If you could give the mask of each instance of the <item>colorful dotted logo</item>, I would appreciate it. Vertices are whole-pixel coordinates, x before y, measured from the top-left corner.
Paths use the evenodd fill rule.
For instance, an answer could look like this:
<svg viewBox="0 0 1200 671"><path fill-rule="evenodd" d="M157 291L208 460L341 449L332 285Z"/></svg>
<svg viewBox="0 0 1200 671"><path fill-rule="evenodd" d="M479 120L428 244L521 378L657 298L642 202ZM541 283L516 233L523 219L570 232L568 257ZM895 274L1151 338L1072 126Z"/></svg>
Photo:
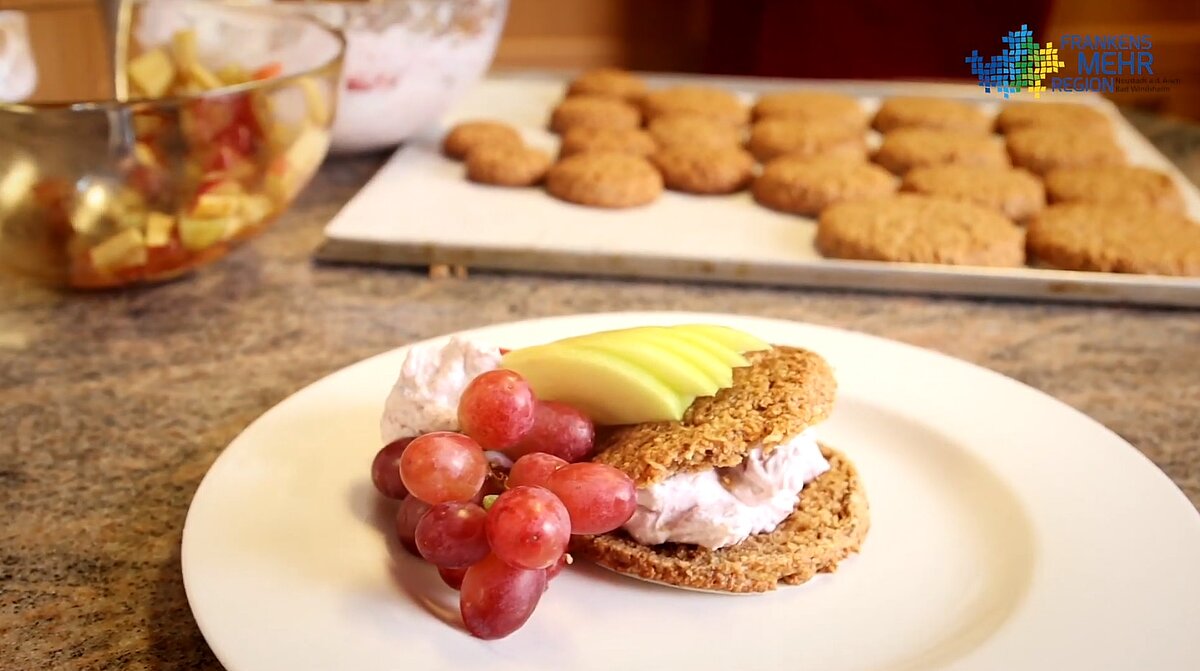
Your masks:
<svg viewBox="0 0 1200 671"><path fill-rule="evenodd" d="M1022 24L1019 30L1009 32L1001 41L1005 46L999 55L993 55L986 62L976 49L964 60L971 66L971 73L977 77L980 86L988 93L997 92L1007 99L1013 94L1025 91L1032 93L1035 98L1040 98L1041 93L1047 90L1043 82L1046 77L1057 73L1065 64L1058 56L1058 50L1050 41L1043 46L1034 41L1032 33L1027 24Z"/></svg>

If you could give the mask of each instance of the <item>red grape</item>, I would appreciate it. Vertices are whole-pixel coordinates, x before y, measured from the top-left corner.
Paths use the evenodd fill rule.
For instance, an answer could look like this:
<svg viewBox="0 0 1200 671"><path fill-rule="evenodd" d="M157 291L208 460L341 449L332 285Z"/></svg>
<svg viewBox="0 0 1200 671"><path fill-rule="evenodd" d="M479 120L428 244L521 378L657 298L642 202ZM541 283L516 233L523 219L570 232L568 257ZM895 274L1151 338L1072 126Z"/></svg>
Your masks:
<svg viewBox="0 0 1200 671"><path fill-rule="evenodd" d="M554 455L568 462L582 461L590 456L594 448L595 431L593 422L582 412L565 403L554 401L539 401L535 408L533 426L518 444L506 451L515 458L529 453L542 452Z"/></svg>
<svg viewBox="0 0 1200 671"><path fill-rule="evenodd" d="M547 581L549 581L556 577L565 567L573 563L573 560L570 554L565 553L559 557L559 559L546 570Z"/></svg>
<svg viewBox="0 0 1200 671"><path fill-rule="evenodd" d="M549 490L539 487L520 486L502 493L488 511L486 527L487 537L494 554L513 566L528 569L544 569L553 564L566 549L571 531L569 514L563 504Z"/></svg>
<svg viewBox="0 0 1200 671"><path fill-rule="evenodd" d="M445 502L433 506L420 521L415 530L415 543L422 557L439 567L452 568L464 568L478 561L488 554L489 549L485 528L487 513L475 503Z"/></svg>
<svg viewBox="0 0 1200 671"><path fill-rule="evenodd" d="M486 372L473 379L462 394L458 408L458 418L461 429L486 449L497 450L508 448L516 444L533 427L536 402L531 386L516 372L501 369Z"/></svg>
<svg viewBox="0 0 1200 671"><path fill-rule="evenodd" d="M546 573L543 569L528 570L511 566L493 554L489 555L468 569L461 583L460 610L466 628L474 636L484 639L496 639L505 637L520 628L528 619L536 607L546 585Z"/></svg>
<svg viewBox="0 0 1200 671"><path fill-rule="evenodd" d="M404 547L413 555L420 556L415 540L416 529L420 521L430 509L430 505L411 495L402 500L398 508L395 526L398 537Z"/></svg>
<svg viewBox="0 0 1200 671"><path fill-rule="evenodd" d="M467 436L451 432L435 432L420 436L413 440L403 454L400 461L400 470L403 482L411 494L430 504L435 504L450 501L470 501L479 491L489 470L487 460L479 446Z"/></svg>
<svg viewBox="0 0 1200 671"><path fill-rule="evenodd" d="M539 452L534 452L523 456L518 459L510 472L507 482L509 487L524 486L537 486L544 487L550 475L560 468L567 465L566 461L553 455Z"/></svg>
<svg viewBox="0 0 1200 671"><path fill-rule="evenodd" d="M456 590L460 590L467 568L447 568L439 566L437 569L440 577L446 585Z"/></svg>
<svg viewBox="0 0 1200 671"><path fill-rule="evenodd" d="M399 464L401 456L413 438L409 437L399 439L390 443L379 451L373 460L371 470L372 480L379 493L388 498L399 500L407 496L407 491L400 474Z"/></svg>
<svg viewBox="0 0 1200 671"><path fill-rule="evenodd" d="M547 486L562 502L570 514L572 534L597 534L612 531L628 521L637 508L635 485L632 480L620 470L607 465L589 462L568 465L554 472L548 480Z"/></svg>

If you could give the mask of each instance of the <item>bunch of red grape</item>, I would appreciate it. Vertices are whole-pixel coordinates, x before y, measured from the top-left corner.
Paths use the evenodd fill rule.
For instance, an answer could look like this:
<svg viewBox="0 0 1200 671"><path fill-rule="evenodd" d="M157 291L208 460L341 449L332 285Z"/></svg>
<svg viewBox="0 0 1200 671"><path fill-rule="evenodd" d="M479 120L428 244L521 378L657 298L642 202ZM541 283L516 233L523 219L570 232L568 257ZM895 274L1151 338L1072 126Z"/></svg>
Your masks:
<svg viewBox="0 0 1200 671"><path fill-rule="evenodd" d="M461 432L436 432L396 441L381 449L372 463L372 479L380 494L400 501L396 519L397 536L408 550L437 566L444 583L460 591L460 611L467 630L481 639L504 638L527 622L551 579L570 561L567 550L570 534L600 534L619 528L631 517L636 507L634 482L617 468L584 461L594 448L594 425L586 415L564 403L537 400L530 386L518 373L495 369L476 377L465 389L457 409ZM505 478L496 465L508 459L489 459L486 449L516 460Z"/></svg>

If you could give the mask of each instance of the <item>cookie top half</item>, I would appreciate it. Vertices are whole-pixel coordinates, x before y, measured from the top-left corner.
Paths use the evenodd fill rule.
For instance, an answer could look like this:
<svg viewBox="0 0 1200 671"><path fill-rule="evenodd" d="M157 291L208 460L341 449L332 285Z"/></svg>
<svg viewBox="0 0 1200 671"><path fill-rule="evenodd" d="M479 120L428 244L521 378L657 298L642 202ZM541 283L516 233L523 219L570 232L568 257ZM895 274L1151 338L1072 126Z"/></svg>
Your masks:
<svg viewBox="0 0 1200 671"><path fill-rule="evenodd" d="M746 353L752 365L735 369L733 386L721 390L715 395L696 399L678 422L655 422L619 427L598 441L599 454L593 460L618 468L630 476L639 487L645 487L677 474L737 465L743 461L751 449L761 445L767 451L827 418L832 409L836 393L836 382L829 364L816 353L799 348L778 346L765 351Z"/></svg>

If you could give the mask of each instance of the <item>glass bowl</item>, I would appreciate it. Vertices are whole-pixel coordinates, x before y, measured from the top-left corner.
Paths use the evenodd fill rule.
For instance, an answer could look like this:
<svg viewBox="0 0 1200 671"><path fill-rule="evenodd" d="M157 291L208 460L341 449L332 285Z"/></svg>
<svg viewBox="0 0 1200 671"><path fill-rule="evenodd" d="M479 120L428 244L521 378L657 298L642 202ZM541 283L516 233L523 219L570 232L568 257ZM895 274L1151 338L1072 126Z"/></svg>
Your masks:
<svg viewBox="0 0 1200 671"><path fill-rule="evenodd" d="M294 13L189 0L146 0L125 5L120 14L121 29L110 53L88 55L116 62L112 99L82 102L31 98L0 106L0 266L51 284L77 288L104 288L166 280L221 257L237 244L257 234L286 209L315 172L328 151L345 43L339 32L310 17ZM31 60L35 90L38 53Z"/></svg>
<svg viewBox="0 0 1200 671"><path fill-rule="evenodd" d="M346 61L337 119L333 131L333 152L340 153L370 151L395 146L438 119L471 87L476 84L491 65L507 15L508 0L376 0L369 2L338 2L322 0L306 0L300 3L284 3L299 8L343 31L347 41Z"/></svg>

